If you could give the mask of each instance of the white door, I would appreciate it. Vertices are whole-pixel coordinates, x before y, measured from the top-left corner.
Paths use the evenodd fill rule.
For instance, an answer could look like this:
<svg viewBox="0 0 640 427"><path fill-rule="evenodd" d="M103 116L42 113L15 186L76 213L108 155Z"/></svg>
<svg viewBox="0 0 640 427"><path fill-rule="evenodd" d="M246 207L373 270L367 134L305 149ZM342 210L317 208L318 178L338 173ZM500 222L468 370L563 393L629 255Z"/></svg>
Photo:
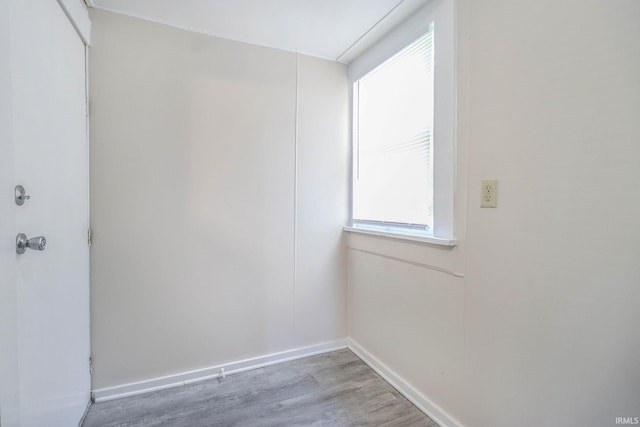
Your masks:
<svg viewBox="0 0 640 427"><path fill-rule="evenodd" d="M13 425L12 414L17 413L20 426L76 426L89 401L90 386L89 363L89 250L87 242L88 218L88 154L85 103L85 46L56 0L3 0L8 6L9 28L9 85L3 82L2 89L10 88L10 144L3 147L1 154L13 151L12 177L2 175L1 192L12 200L15 185L22 184L30 198L21 206L11 205L13 231L8 242L2 242L2 267L6 264L13 245L7 275L3 270L4 293L14 299L15 310L6 302L2 303L14 325L1 332L17 347L15 351L3 350L2 355L7 361L1 372L15 384L2 386L0 409L4 426ZM42 235L48 240L44 251L28 250L20 255L15 252L16 233L25 233L29 238ZM3 226L2 238L6 239L8 234ZM8 368L13 362L14 375ZM14 393L5 389L14 386ZM1 205L3 214L7 205Z"/></svg>
<svg viewBox="0 0 640 427"><path fill-rule="evenodd" d="M17 331L17 302L15 268L15 245L12 241L15 237L14 203L11 197L13 178L13 157L11 105L11 88L10 53L9 8L7 2L0 0L0 196L0 227L0 425L4 427L16 424L18 419L18 411L17 390L18 386Z"/></svg>

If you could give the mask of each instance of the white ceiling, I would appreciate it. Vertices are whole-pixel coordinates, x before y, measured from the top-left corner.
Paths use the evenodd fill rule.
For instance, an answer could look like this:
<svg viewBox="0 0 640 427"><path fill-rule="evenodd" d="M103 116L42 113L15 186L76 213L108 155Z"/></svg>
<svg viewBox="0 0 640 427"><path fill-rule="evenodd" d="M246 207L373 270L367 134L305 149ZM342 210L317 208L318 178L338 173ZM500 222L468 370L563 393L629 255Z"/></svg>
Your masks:
<svg viewBox="0 0 640 427"><path fill-rule="evenodd" d="M430 0L85 0L90 6L219 37L263 46L267 46L348 63L387 32L412 14Z"/></svg>

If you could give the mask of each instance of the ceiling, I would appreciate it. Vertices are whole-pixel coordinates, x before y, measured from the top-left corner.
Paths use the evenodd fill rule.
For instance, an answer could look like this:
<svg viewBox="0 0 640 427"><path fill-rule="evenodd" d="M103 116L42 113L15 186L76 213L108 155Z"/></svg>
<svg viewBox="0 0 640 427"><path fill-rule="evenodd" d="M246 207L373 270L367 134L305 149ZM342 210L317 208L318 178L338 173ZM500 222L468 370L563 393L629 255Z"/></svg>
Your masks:
<svg viewBox="0 0 640 427"><path fill-rule="evenodd" d="M292 51L346 63L350 62L373 43L430 0L85 0L89 6L140 18L218 37L264 46Z"/></svg>

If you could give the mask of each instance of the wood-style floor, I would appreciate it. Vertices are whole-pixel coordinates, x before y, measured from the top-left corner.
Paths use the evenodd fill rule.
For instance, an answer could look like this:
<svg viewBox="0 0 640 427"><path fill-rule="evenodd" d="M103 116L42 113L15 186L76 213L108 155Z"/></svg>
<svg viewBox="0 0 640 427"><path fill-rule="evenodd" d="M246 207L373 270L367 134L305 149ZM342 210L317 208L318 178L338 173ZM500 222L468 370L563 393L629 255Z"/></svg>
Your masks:
<svg viewBox="0 0 640 427"><path fill-rule="evenodd" d="M231 375L225 378L205 381L189 385L101 403L93 404L90 408L82 427L182 426L187 427L210 426L396 426L438 426L434 422L401 395L348 349L324 354Z"/></svg>

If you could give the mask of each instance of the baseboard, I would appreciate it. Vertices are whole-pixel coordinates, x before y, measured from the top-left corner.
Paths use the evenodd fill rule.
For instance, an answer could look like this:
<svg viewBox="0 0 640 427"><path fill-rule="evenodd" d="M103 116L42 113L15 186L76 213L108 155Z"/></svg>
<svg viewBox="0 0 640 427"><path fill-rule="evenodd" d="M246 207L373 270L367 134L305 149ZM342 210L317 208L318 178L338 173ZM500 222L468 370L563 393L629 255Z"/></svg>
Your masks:
<svg viewBox="0 0 640 427"><path fill-rule="evenodd" d="M414 388L406 381L383 363L373 356L356 342L349 338L348 343L348 348L357 356L423 412L436 422L442 427L462 427L462 425L450 415L429 399Z"/></svg>
<svg viewBox="0 0 640 427"><path fill-rule="evenodd" d="M226 376L237 373L329 352L341 349L348 348L417 407L435 421L442 427L463 427L459 422L433 402L414 388L410 384L352 339L344 339L301 348L294 349L229 363L214 366L197 370L99 389L92 390L92 401L101 402L180 386L206 380L220 377L223 368Z"/></svg>
<svg viewBox="0 0 640 427"><path fill-rule="evenodd" d="M82 427L82 426L90 408L92 401L90 400L88 401L82 416L78 424L78 427Z"/></svg>
<svg viewBox="0 0 640 427"><path fill-rule="evenodd" d="M220 377L223 369L225 376L249 370L333 351L346 348L349 342L344 339L301 348L297 348L281 352L223 364L201 369L121 385L92 390L92 401L97 402L102 402L119 398L141 394L149 392L171 388L206 380Z"/></svg>

